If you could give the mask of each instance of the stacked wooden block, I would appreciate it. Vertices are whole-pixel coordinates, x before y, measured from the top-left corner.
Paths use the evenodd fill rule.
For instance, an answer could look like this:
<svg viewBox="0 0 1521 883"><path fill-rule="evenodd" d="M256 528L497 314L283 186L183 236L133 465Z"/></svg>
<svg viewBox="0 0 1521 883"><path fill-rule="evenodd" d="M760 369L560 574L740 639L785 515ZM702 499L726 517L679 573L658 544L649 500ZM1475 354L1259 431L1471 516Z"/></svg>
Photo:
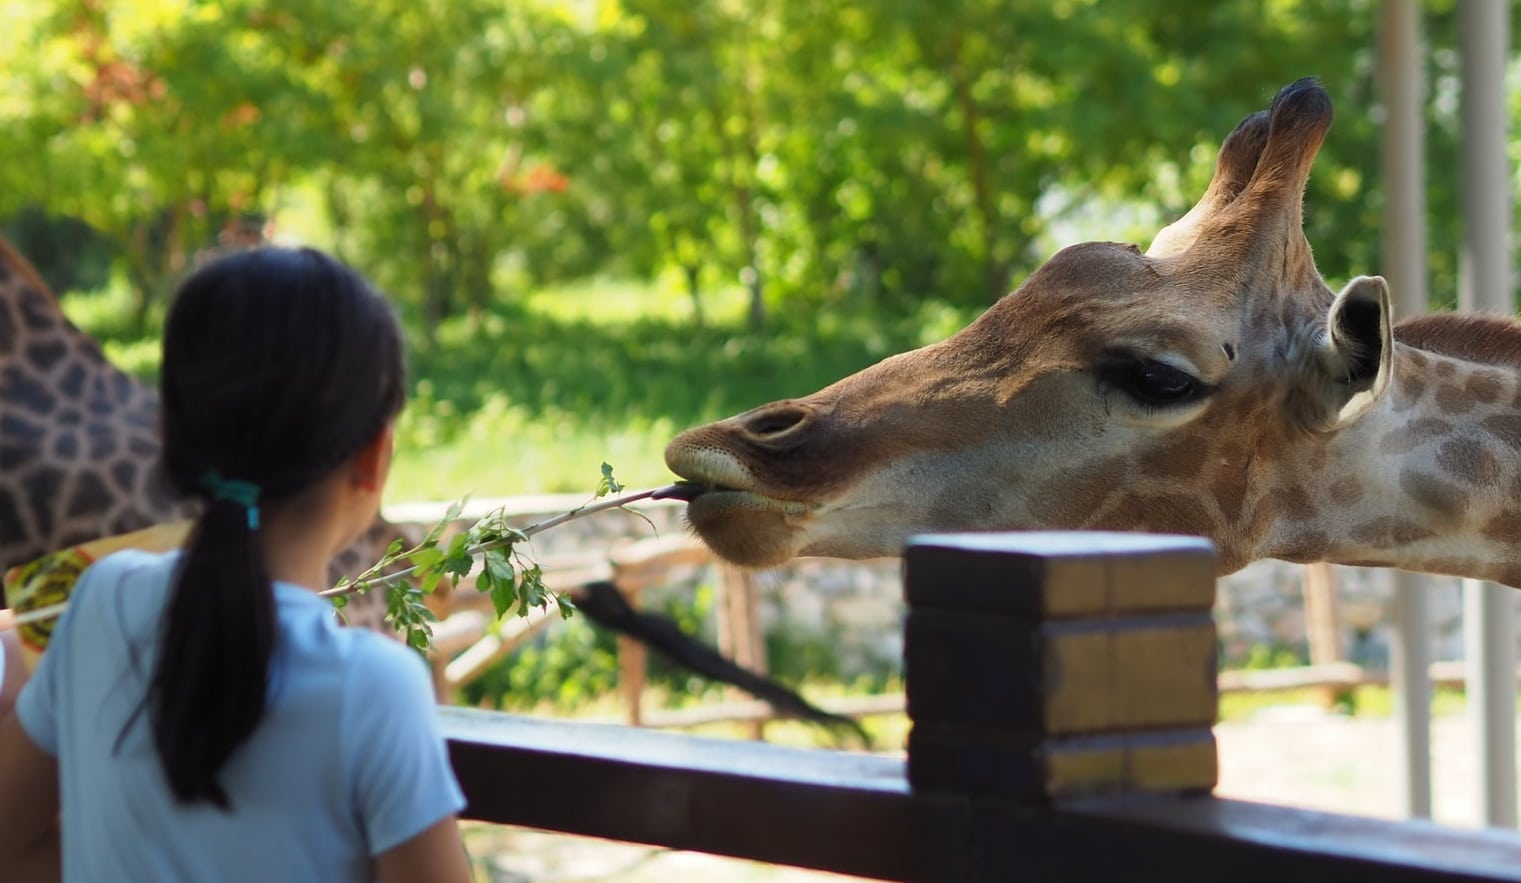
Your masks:
<svg viewBox="0 0 1521 883"><path fill-rule="evenodd" d="M905 590L909 607L905 646L908 710L914 724L909 740L908 780L916 792L999 798L1039 804L1066 798L1134 792L1207 792L1218 778L1212 727L1216 713L1217 643L1213 617L1216 556L1207 540L1184 537L1088 532L942 535L914 539L905 552Z"/></svg>

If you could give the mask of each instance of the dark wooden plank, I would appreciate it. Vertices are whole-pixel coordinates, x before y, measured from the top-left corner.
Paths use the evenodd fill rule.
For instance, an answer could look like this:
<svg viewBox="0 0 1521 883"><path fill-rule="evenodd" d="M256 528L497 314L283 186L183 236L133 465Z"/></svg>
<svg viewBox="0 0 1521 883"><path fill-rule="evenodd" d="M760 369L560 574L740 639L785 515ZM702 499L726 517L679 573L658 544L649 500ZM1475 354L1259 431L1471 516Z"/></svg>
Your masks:
<svg viewBox="0 0 1521 883"><path fill-rule="evenodd" d="M469 800L466 818L651 844L884 879L923 879L924 862L915 854L923 840L914 829L918 812L910 799L902 760L871 755L792 749L760 743L710 739L606 725L558 723L462 709L441 709L442 723L457 774Z"/></svg>
<svg viewBox="0 0 1521 883"><path fill-rule="evenodd" d="M1105 826L1108 849L1122 856L1107 867L1145 867L1153 860L1170 866L1184 856L1201 871L1212 870L1216 879L1270 883L1355 880L1400 881L1521 881L1521 834L1507 830L1467 830L1440 826L1426 821L1394 821L1294 809L1272 805L1214 798L1131 797L1064 807L1066 819L1113 823ZM1071 839L1082 848L1092 848L1085 833ZM1191 879L1208 879L1204 873L1192 873Z"/></svg>
<svg viewBox="0 0 1521 883"><path fill-rule="evenodd" d="M1421 881L1521 881L1521 834L1448 829L1425 823L1365 819L1204 797L1126 797L1040 809L964 798L910 794L903 761L896 758L798 749L597 725L545 721L448 707L439 711L457 771L469 799L468 818L694 850L889 880L957 881L1166 879L1171 883L1237 883L1334 880Z"/></svg>

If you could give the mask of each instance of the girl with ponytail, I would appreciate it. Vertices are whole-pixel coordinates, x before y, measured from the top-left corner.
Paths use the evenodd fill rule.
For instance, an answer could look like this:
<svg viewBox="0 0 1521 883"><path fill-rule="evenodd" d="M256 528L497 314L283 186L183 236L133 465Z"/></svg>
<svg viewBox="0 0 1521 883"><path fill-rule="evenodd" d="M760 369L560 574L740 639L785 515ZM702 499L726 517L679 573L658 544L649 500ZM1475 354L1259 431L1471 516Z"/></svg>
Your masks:
<svg viewBox="0 0 1521 883"><path fill-rule="evenodd" d="M196 271L181 287L166 322L161 383L164 468L180 490L203 500L203 511L183 551L162 555L128 551L104 558L82 575L44 657L0 730L0 869L44 835L62 805L62 875L66 881L466 880L470 877L455 818L464 803L434 723L432 690L425 666L414 653L369 631L340 629L330 606L314 592L325 586L329 560L372 523L390 465L393 420L403 404L405 379L401 333L388 306L357 273L318 251L265 248L227 256Z"/></svg>

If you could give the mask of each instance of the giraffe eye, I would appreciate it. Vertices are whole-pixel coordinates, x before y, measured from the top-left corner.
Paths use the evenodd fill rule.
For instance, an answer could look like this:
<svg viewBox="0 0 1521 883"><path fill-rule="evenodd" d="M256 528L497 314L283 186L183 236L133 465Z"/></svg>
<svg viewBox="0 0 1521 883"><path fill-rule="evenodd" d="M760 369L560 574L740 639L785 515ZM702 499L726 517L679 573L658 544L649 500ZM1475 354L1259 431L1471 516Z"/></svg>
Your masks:
<svg viewBox="0 0 1521 883"><path fill-rule="evenodd" d="M1118 388L1142 404L1152 407L1165 407L1183 404L1201 399L1214 390L1188 373L1160 361L1133 356L1113 360L1098 367L1097 376L1102 386Z"/></svg>

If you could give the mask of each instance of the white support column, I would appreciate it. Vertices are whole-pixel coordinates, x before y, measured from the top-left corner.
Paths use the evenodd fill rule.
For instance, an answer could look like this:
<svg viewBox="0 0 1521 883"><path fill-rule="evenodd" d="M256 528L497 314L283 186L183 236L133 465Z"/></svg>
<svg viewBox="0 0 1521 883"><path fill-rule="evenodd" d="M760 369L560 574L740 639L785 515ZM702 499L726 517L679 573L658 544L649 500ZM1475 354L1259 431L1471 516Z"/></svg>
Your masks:
<svg viewBox="0 0 1521 883"><path fill-rule="evenodd" d="M1459 297L1462 308L1514 313L1515 304L1509 271L1511 215L1509 164L1506 155L1508 120L1504 84L1509 42L1509 3L1492 0L1461 0L1459 7L1462 72L1462 205L1464 225ZM1516 709L1514 590L1473 580L1464 580L1464 617L1468 704L1477 732L1482 821L1491 826L1517 826Z"/></svg>
<svg viewBox="0 0 1521 883"><path fill-rule="evenodd" d="M1417 0L1383 0L1378 52L1381 93L1386 115L1382 139L1382 171L1385 202L1383 223L1382 272L1390 283L1396 318L1427 312L1427 258L1424 162L1424 52L1421 43L1420 11ZM1394 570L1390 575L1394 595L1392 612L1394 630L1391 641L1391 681L1403 769L1404 813L1411 817L1430 817L1432 801L1430 735L1431 719L1429 578Z"/></svg>

